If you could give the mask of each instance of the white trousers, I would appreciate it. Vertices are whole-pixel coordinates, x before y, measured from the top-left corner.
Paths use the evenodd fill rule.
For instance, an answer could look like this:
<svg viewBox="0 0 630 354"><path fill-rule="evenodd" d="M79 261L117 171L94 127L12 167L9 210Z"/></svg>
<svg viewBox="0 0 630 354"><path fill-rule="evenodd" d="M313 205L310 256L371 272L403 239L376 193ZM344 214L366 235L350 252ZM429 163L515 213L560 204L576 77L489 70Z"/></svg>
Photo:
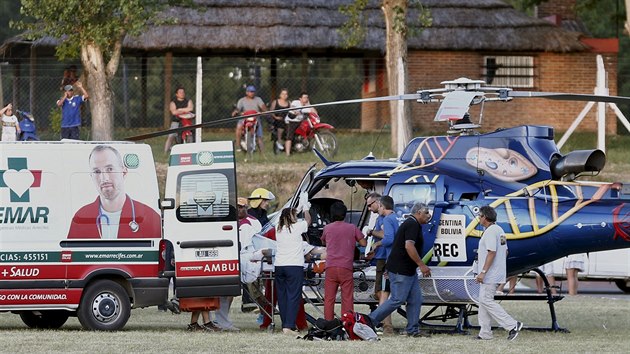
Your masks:
<svg viewBox="0 0 630 354"><path fill-rule="evenodd" d="M478 320L481 328L479 336L484 339L492 339L491 319L493 319L503 328L508 331L516 327L517 321L512 317L493 299L498 286L498 284L487 284L483 283L480 284Z"/></svg>
<svg viewBox="0 0 630 354"><path fill-rule="evenodd" d="M224 296L219 298L220 300L220 308L210 313L210 314L214 313L214 317L215 317L214 321L217 325L219 327L223 329L234 327L229 315L230 308L234 297L230 296L226 297Z"/></svg>

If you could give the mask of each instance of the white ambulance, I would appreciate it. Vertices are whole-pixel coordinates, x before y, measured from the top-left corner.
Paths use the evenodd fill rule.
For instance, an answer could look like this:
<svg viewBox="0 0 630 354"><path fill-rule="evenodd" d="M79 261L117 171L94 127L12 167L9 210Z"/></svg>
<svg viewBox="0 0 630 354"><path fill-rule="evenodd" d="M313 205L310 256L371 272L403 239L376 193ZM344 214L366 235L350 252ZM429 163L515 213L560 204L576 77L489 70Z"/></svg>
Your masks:
<svg viewBox="0 0 630 354"><path fill-rule="evenodd" d="M70 316L76 315L84 328L94 330L119 330L127 323L131 309L164 304L167 299L169 276L175 276L180 305L185 309L210 309L218 305L217 296L240 295L235 167L232 142L208 142L175 146L170 157L164 199L160 200L155 165L150 147L144 144L65 141L0 143L0 312L18 313L26 325L35 328L60 328ZM174 264L165 257L174 253Z"/></svg>

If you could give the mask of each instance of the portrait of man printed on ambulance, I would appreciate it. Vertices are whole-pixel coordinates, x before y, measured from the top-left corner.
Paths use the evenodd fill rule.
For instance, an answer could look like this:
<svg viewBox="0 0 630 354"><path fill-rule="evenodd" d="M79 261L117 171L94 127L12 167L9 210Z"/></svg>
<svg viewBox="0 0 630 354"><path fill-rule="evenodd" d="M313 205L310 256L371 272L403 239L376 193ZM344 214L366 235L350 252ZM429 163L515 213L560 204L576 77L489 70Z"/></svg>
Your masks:
<svg viewBox="0 0 630 354"><path fill-rule="evenodd" d="M96 239L139 238L161 238L161 223L159 214L152 208L138 201L134 200L125 193L125 178L128 172L118 151L113 147L105 145L97 145L89 155L89 164L91 178L99 194L95 201L80 208L73 217L68 234L68 239Z"/></svg>

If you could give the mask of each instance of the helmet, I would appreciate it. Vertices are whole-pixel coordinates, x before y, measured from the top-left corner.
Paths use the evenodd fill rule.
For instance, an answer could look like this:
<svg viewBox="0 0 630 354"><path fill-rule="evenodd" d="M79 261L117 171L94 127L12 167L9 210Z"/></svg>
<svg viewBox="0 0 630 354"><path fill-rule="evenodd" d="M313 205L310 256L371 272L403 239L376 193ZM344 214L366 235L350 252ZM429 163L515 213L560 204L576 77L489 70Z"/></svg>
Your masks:
<svg viewBox="0 0 630 354"><path fill-rule="evenodd" d="M248 198L250 201L250 206L254 208L256 208L261 204L262 200L274 200L275 196L271 192L264 188L256 188Z"/></svg>

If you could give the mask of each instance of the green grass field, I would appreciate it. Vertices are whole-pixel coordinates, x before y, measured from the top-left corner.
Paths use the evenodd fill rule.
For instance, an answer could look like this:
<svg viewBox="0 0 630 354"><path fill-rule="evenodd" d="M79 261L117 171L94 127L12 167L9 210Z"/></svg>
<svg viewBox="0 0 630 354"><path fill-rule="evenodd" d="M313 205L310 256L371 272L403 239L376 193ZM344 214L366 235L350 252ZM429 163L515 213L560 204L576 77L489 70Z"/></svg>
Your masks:
<svg viewBox="0 0 630 354"><path fill-rule="evenodd" d="M82 331L77 318L70 318L67 324L59 330L32 330L25 328L18 315L0 314L0 337L2 344L0 351L8 353L55 352L110 353L156 352L165 353L231 352L248 353L354 353L358 352L385 353L425 352L432 353L465 353L472 352L525 353L557 352L564 353L594 353L627 352L630 342L627 330L630 326L630 301L627 297L610 299L593 296L576 296L561 300L556 306L560 326L569 329L571 333L540 332L524 330L514 342L506 341L507 333L499 329L495 330L495 339L491 341L479 341L473 340L479 330L472 329L468 335L433 334L431 338L416 339L398 336L381 336L381 342L313 342L295 339L276 332L260 331L255 322L256 314L241 314L238 300L233 305L231 315L235 325L241 329L241 333L191 333L184 330L190 318L188 312L177 315L159 312L154 308L133 310L130 321L123 331L111 333ZM550 323L546 302L516 302L504 301L503 305L510 314L528 326L548 327ZM398 328L404 327L405 321L400 315L394 315L394 325ZM367 307L357 306L358 311L368 312ZM308 312L315 313L312 307L307 307ZM476 316L470 320L477 325Z"/></svg>

